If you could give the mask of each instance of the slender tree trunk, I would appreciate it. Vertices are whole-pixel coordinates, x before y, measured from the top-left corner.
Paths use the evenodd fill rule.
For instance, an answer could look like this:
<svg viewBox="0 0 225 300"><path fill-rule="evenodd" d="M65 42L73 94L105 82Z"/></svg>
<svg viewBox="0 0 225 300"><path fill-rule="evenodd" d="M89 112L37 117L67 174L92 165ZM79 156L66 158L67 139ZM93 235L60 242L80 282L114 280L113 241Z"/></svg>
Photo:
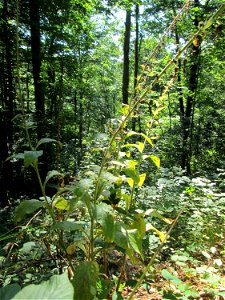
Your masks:
<svg viewBox="0 0 225 300"><path fill-rule="evenodd" d="M139 4L136 4L135 9L135 26L136 24L135 31L135 49L134 71L134 97L136 97L136 91L138 75L139 67ZM133 118L132 123L132 130L136 131L136 118ZM139 115L137 111L138 116L139 132L141 132L140 116Z"/></svg>
<svg viewBox="0 0 225 300"><path fill-rule="evenodd" d="M40 0L29 0L29 11L30 19L31 41L31 51L32 55L33 75L34 84L35 98L36 115L37 123L37 128L38 140L42 137L44 129L43 124L45 111L44 102L44 97L41 80L41 45L40 22Z"/></svg>
<svg viewBox="0 0 225 300"><path fill-rule="evenodd" d="M131 24L131 9L127 7L126 14L125 30L124 37L124 49L123 51L124 55L123 74L123 83L122 88L123 102L124 104L128 104L129 95L128 91L129 85L129 68L130 62L129 58L130 42Z"/></svg>
<svg viewBox="0 0 225 300"><path fill-rule="evenodd" d="M134 88L136 88L137 84L138 73L139 65L139 6L140 5L136 4L135 9L135 22L136 26L135 31L135 56L134 73Z"/></svg>
<svg viewBox="0 0 225 300"><path fill-rule="evenodd" d="M198 82L199 68L199 59L201 48L200 49L201 42L201 38L200 36L196 38L192 47L192 51L190 59L190 72L188 84L188 90L189 90L186 103L186 106L183 119L183 138L182 149L183 151L181 159L181 165L182 169L186 169L187 173L190 174L191 172L191 157L192 153L191 136L191 132L193 125L193 117L195 100ZM199 22L199 18L196 14L194 21L194 26L198 29ZM199 7L200 5L199 0L194 0L194 7Z"/></svg>
<svg viewBox="0 0 225 300"><path fill-rule="evenodd" d="M80 95L79 112L79 131L78 144L79 150L77 160L78 168L80 164L83 156L83 102L82 104L83 95Z"/></svg>
<svg viewBox="0 0 225 300"><path fill-rule="evenodd" d="M55 87L55 81L56 83L55 74L54 61L53 57L54 51L53 47L54 45L54 38L52 38L50 44L48 51L49 60L48 65L48 80L49 84L48 89L49 93L48 96L49 100L49 104L48 117L52 120L54 116L54 113L56 105L57 99L57 95Z"/></svg>
<svg viewBox="0 0 225 300"><path fill-rule="evenodd" d="M9 192L12 192L13 180L12 167L10 161L5 161L9 156L12 149L13 143L13 125L12 121L14 114L14 101L15 95L14 90L12 70L12 55L13 43L10 26L8 20L8 1L4 0L3 5L1 17L2 22L2 26L0 32L0 39L2 50L2 59L0 67L1 79L0 102L0 130L1 134L0 141L0 183L1 199L0 206L4 207L4 206L8 204Z"/></svg>

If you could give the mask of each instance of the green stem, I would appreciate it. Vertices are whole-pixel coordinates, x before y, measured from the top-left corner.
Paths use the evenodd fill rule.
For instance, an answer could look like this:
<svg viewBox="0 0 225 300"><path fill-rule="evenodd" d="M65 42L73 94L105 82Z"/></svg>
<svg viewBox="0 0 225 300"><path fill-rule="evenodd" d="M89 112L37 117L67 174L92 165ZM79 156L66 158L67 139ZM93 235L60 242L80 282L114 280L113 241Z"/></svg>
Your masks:
<svg viewBox="0 0 225 300"><path fill-rule="evenodd" d="M35 163L33 167L34 167L35 173L36 173L40 188L41 188L41 191L45 201L47 210L53 221L53 225L54 224L56 223L55 216L53 212L53 210L51 206L48 201L45 191L44 186L42 182L38 167L38 163Z"/></svg>
<svg viewBox="0 0 225 300"><path fill-rule="evenodd" d="M92 261L94 260L94 242L95 238L94 237L94 233L95 221L93 216L92 215L91 220L90 236L90 247L89 260Z"/></svg>
<svg viewBox="0 0 225 300"><path fill-rule="evenodd" d="M119 276L116 288L117 293L119 291L120 285L124 276L125 272L126 259L127 257L126 252L123 257L123 260L121 268L120 276Z"/></svg>

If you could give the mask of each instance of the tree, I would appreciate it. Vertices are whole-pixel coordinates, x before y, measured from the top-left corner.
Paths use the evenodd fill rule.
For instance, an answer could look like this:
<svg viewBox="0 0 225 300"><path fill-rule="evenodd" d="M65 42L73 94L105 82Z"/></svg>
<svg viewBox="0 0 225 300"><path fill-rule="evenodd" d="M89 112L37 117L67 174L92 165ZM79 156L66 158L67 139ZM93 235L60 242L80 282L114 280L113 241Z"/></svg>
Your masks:
<svg viewBox="0 0 225 300"><path fill-rule="evenodd" d="M13 67L14 63L12 58L13 54L13 29L9 21L12 14L11 8L7 0L4 0L2 9L1 10L1 16L2 24L0 32L0 47L1 51L0 78L0 130L1 134L0 145L0 182L1 198L0 207L2 204L3 207L8 204L9 193L12 182L12 167L8 159L11 153L13 145L13 121L14 111L15 89L13 79Z"/></svg>
<svg viewBox="0 0 225 300"><path fill-rule="evenodd" d="M129 94L129 90L128 92L129 87L130 71L129 73L130 60L129 56L130 50L130 44L131 24L131 9L132 8L128 7L126 9L126 15L125 28L124 39L123 54L124 52L123 67L123 87L122 85L123 102L124 104L128 104Z"/></svg>
<svg viewBox="0 0 225 300"><path fill-rule="evenodd" d="M33 1L29 0L29 13L30 21L31 43L31 51L32 59L33 73L34 87L35 101L36 113L37 131L38 139L42 138L43 136L44 117L45 113L44 95L43 90L41 78L41 43L40 20L40 0Z"/></svg>

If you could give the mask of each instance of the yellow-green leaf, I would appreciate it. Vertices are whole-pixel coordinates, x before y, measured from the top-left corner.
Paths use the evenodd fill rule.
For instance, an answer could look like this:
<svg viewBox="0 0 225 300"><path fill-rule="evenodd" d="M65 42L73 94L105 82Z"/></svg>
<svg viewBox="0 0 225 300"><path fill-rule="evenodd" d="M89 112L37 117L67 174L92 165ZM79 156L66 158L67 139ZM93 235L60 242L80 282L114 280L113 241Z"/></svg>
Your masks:
<svg viewBox="0 0 225 300"><path fill-rule="evenodd" d="M131 169L135 169L135 166L139 163L137 161L133 160L129 160L128 162L128 166L129 165Z"/></svg>
<svg viewBox="0 0 225 300"><path fill-rule="evenodd" d="M146 177L146 173L139 175L139 178L138 187L142 187L142 186L144 182Z"/></svg>
<svg viewBox="0 0 225 300"><path fill-rule="evenodd" d="M154 146L151 140L148 136L143 133L141 133L141 137L142 135L146 141L153 147Z"/></svg>
<svg viewBox="0 0 225 300"><path fill-rule="evenodd" d="M122 111L123 115L127 115L129 110L129 105L125 105L125 103L122 108Z"/></svg>
<svg viewBox="0 0 225 300"><path fill-rule="evenodd" d="M158 117L159 112L164 109L165 106L161 106L159 107L155 110L153 114L154 114L154 118ZM163 99L161 96L160 98L161 102Z"/></svg>
<svg viewBox="0 0 225 300"><path fill-rule="evenodd" d="M143 152L145 145L144 143L140 142L138 142L139 150L141 153Z"/></svg>
<svg viewBox="0 0 225 300"><path fill-rule="evenodd" d="M53 203L53 206L60 210L69 210L70 208L69 202L64 198L63 197L59 197L61 198L57 198Z"/></svg>
<svg viewBox="0 0 225 300"><path fill-rule="evenodd" d="M161 241L164 242L166 239L166 235L162 232L157 229L149 223L147 224L146 225L146 231L153 230L157 233Z"/></svg>
<svg viewBox="0 0 225 300"><path fill-rule="evenodd" d="M156 166L156 167L160 168L160 158L154 155L151 155L149 156L153 162Z"/></svg>
<svg viewBox="0 0 225 300"><path fill-rule="evenodd" d="M132 189L134 185L134 180L131 178L126 178L127 182Z"/></svg>

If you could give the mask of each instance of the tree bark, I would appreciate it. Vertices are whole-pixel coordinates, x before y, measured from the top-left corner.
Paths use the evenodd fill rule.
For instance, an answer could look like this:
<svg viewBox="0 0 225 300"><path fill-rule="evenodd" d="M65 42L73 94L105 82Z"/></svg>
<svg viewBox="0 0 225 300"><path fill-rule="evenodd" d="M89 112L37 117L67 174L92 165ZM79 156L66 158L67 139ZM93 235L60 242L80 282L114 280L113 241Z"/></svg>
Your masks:
<svg viewBox="0 0 225 300"><path fill-rule="evenodd" d="M201 44L201 38L199 35L194 42L192 47L192 51L190 59L190 72L188 84L188 90L189 90L187 98L185 111L184 113L184 117L182 118L183 132L182 150L181 165L182 169L185 169L189 175L191 172L191 160L192 150L191 131L193 127L193 117L195 101L197 88L198 84L199 66L199 58L201 50L200 46ZM198 29L199 21L199 16L196 15L194 21L194 26ZM200 5L199 0L194 0L194 7L199 7Z"/></svg>
<svg viewBox="0 0 225 300"><path fill-rule="evenodd" d="M138 81L139 62L139 4L136 3L135 8L135 45L134 49L135 53L134 54L135 58L134 63L134 97L136 97L136 89ZM135 131L136 131L136 118L133 118L132 123L132 130ZM139 132L141 132L141 126L140 119L140 115L137 116L139 128ZM136 112L137 114L139 113L137 112Z"/></svg>
<svg viewBox="0 0 225 300"><path fill-rule="evenodd" d="M12 58L13 41L12 39L10 25L8 21L9 15L8 5L8 1L4 0L3 5L1 17L2 22L2 26L0 32L0 39L2 51L2 59L0 67L0 71L1 75L0 80L1 80L0 99L1 102L0 107L0 130L1 134L0 141L0 181L1 199L0 206L4 207L8 204L9 192L12 191L13 181L12 167L10 161L5 161L9 156L12 149L13 143L13 125L12 121L14 114L14 101L15 97L13 79L12 71L12 67L13 63Z"/></svg>
<svg viewBox="0 0 225 300"><path fill-rule="evenodd" d="M36 117L37 125L37 131L38 139L42 138L42 133L44 129L43 124L45 111L44 102L44 95L42 87L41 78L41 44L40 21L40 0L29 0L29 12L30 20L31 42L31 52L32 56L33 74L34 85L35 99Z"/></svg>
<svg viewBox="0 0 225 300"><path fill-rule="evenodd" d="M130 62L129 58L130 42L131 23L131 9L127 7L126 14L125 30L124 37L124 47L123 51L124 55L123 74L123 83L122 88L123 102L124 104L128 104L129 95L128 91L129 85L129 68Z"/></svg>

